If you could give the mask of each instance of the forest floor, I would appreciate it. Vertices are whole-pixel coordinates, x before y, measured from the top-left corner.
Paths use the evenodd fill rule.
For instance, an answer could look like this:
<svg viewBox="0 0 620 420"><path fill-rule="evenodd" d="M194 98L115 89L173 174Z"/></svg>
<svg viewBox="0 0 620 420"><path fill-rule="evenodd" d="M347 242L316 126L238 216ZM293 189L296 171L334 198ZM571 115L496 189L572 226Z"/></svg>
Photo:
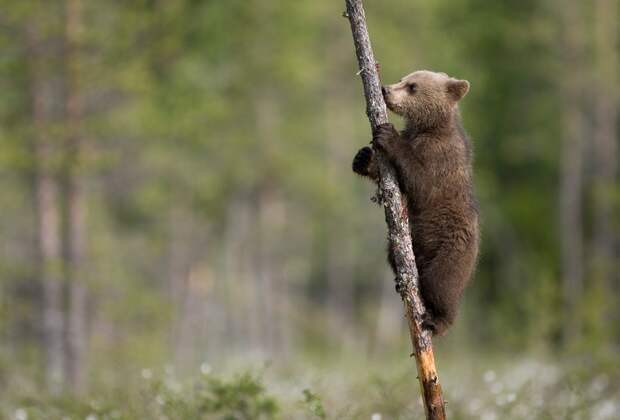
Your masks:
<svg viewBox="0 0 620 420"><path fill-rule="evenodd" d="M108 419L368 419L374 420L422 418L422 408L413 360L393 354L372 358L345 352L342 357L319 360L313 357L295 361L285 360L262 363L250 362L215 368L205 363L195 369L196 373L181 381L171 368L143 368L123 389L99 391L80 398L47 398L34 392L20 392L18 387L0 397L0 418L20 420L57 419L103 420ZM515 356L459 354L452 352L439 356L438 363L449 419L581 419L595 420L616 419L620 410L620 361L589 356L555 357L540 354Z"/></svg>

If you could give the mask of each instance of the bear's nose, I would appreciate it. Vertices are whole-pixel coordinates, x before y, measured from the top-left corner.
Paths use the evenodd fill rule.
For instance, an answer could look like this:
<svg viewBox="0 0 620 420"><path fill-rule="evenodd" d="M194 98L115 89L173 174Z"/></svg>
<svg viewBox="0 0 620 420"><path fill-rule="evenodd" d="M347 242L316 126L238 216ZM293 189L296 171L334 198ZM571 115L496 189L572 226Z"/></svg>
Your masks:
<svg viewBox="0 0 620 420"><path fill-rule="evenodd" d="M387 95L388 92L388 88L386 86L382 86L381 89L383 96Z"/></svg>

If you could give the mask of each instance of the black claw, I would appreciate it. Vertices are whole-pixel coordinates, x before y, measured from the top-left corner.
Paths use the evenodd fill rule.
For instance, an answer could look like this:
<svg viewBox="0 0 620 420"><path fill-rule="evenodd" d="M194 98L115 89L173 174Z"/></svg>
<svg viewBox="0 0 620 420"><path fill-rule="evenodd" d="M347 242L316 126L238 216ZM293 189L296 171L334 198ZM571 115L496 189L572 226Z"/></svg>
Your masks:
<svg viewBox="0 0 620 420"><path fill-rule="evenodd" d="M359 174L364 175L368 174L368 167L372 158L373 151L370 147L366 146L358 151L358 152L354 158L352 166L353 171Z"/></svg>
<svg viewBox="0 0 620 420"><path fill-rule="evenodd" d="M436 325L433 320L431 316L427 311L425 314L424 312L422 323L422 327L423 329L431 331L432 334L435 335L436 329Z"/></svg>

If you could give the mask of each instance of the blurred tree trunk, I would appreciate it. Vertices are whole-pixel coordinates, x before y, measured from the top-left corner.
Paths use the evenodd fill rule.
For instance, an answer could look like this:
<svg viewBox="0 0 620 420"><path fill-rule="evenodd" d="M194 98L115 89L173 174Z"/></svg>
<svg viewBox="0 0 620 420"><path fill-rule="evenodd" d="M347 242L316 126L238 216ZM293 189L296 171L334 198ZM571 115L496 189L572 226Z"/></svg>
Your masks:
<svg viewBox="0 0 620 420"><path fill-rule="evenodd" d="M593 245L593 279L599 281L604 293L609 293L614 273L616 231L613 225L614 195L616 184L618 141L617 121L618 117L619 78L618 47L618 18L618 0L596 0L595 6L596 96L595 94L593 149L594 164L593 169L594 198L593 203L594 218Z"/></svg>
<svg viewBox="0 0 620 420"><path fill-rule="evenodd" d="M353 129L355 125L349 108L350 99L344 90L351 75L347 73L350 59L350 39L342 33L341 22L335 21L326 28L332 41L327 48L327 64L332 75L324 98L325 143L327 186L331 189L335 188L352 189L355 178L351 176L351 156L355 134ZM354 340L355 312L355 301L354 297L355 285L353 274L354 260L350 239L355 235L349 235L352 223L348 222L347 214L350 204L338 201L330 210L325 221L327 232L326 244L327 318L329 338L337 340L340 345L346 340Z"/></svg>
<svg viewBox="0 0 620 420"><path fill-rule="evenodd" d="M225 234L224 271L222 286L222 294L226 297L227 323L229 330L224 332L223 336L226 341L232 341L232 346L221 346L219 350L226 352L230 349L248 351L254 351L258 349L260 344L260 311L258 299L257 280L255 261L253 256L256 251L252 225L256 222L255 215L251 214L253 208L248 193L233 198L230 207Z"/></svg>
<svg viewBox="0 0 620 420"><path fill-rule="evenodd" d="M49 83L45 80L44 70L49 65L43 52L39 30L34 22L27 27L28 45L28 60L30 83L30 96L34 129L34 152L36 171L34 180L37 226L37 238L39 274L43 290L42 304L43 320L43 338L45 357L45 377L48 391L53 394L61 393L65 381L63 361L64 355L64 337L61 265L61 229L59 205L59 190L56 175L56 167L54 147L48 131Z"/></svg>
<svg viewBox="0 0 620 420"><path fill-rule="evenodd" d="M331 236L327 239L327 256L326 267L327 283L328 327L330 338L335 339L341 344L345 341L354 339L355 317L353 272L350 258L351 250L347 245L346 238L338 238L337 233L343 231L337 231L328 234Z"/></svg>
<svg viewBox="0 0 620 420"><path fill-rule="evenodd" d="M223 236L223 253L221 274L217 280L216 286L218 295L224 304L224 320L217 331L213 331L214 340L209 346L212 353L220 355L221 350L226 348L236 350L244 344L244 327L240 311L235 309L237 304L243 301L239 298L242 276L241 257L242 251L243 235L247 222L247 216L243 211L243 204L240 198L232 197L227 212L228 217Z"/></svg>
<svg viewBox="0 0 620 420"><path fill-rule="evenodd" d="M205 258L209 251L210 230L208 224L197 219L193 212L179 205L174 205L169 212L168 223L169 237L168 244L169 248L167 261L170 303L172 307L172 318L170 334L172 358L175 366L185 373L202 361L205 349L210 357L213 352L213 345L222 340L222 335L231 332L223 326L224 300L222 296L214 296L216 293L209 258ZM226 349L226 342L222 347Z"/></svg>
<svg viewBox="0 0 620 420"><path fill-rule="evenodd" d="M281 217L275 205L276 195L268 167L266 172L258 175L265 177L257 187L256 191L254 237L255 245L252 251L254 263L254 276L256 287L256 301L259 317L259 340L258 345L261 350L272 354L277 347L276 341L277 331L279 324L276 319L277 305L278 304L274 253L279 239L277 229ZM270 89L257 93L255 113L256 117L256 132L258 144L268 163L272 162L278 141L279 110L277 102Z"/></svg>
<svg viewBox="0 0 620 420"><path fill-rule="evenodd" d="M328 219L324 221L327 229L326 248L327 305L328 329L329 337L337 339L341 344L344 339L352 339L355 313L353 266L352 250L350 244L350 236L346 234L348 226L344 209L348 203L337 203L338 207L328 214ZM347 107L331 96L327 99L326 110L326 122L327 126L325 139L327 167L327 183L335 188L344 187L348 184L345 180L355 179L348 174L350 170L350 144L342 140L354 138L353 134L349 128L353 126L353 122L346 120L344 111ZM340 93L339 88L335 87L330 92ZM346 177L343 171L347 172Z"/></svg>
<svg viewBox="0 0 620 420"><path fill-rule="evenodd" d="M396 342L399 338L405 321L401 313L397 296L394 292L393 278L394 276L391 271L386 271L381 280L380 299L377 312L377 319L375 332L370 346L373 353L380 353L380 349L384 347L389 347L385 344Z"/></svg>
<svg viewBox="0 0 620 420"><path fill-rule="evenodd" d="M74 393L84 389L87 336L86 316L87 306L87 292L84 266L85 232L85 203L81 169L83 152L82 111L79 80L80 61L79 40L81 29L81 0L65 0L65 107L66 131L64 181L65 238L65 267L68 285L67 341L66 364L69 381Z"/></svg>
<svg viewBox="0 0 620 420"><path fill-rule="evenodd" d="M172 307L172 317L170 337L171 351L175 366L181 368L186 367L184 362L193 359L192 347L188 345L188 318L192 315L188 313L188 290L190 263L188 259L188 248L190 240L190 231L192 227L187 222L188 215L176 205L170 210L168 220L169 235L168 244L168 282L170 303Z"/></svg>
<svg viewBox="0 0 620 420"><path fill-rule="evenodd" d="M276 202L275 193L272 186L266 185L259 188L257 207L257 239L255 253L256 262L257 290L257 295L260 317L260 340L261 349L272 355L279 350L279 330L280 324L276 316L279 311L280 297L278 293L277 274L275 255L276 246L279 239L278 225L280 224L282 215Z"/></svg>
<svg viewBox="0 0 620 420"><path fill-rule="evenodd" d="M294 252L289 249L285 249L282 244L296 242L292 239L293 231L289 228L293 225L290 220L291 213L287 201L281 194L277 194L272 205L274 214L276 239L272 257L275 270L274 272L277 296L277 304L275 316L276 328L276 337L277 351L279 360L286 358L291 354L291 347L294 327L292 317L294 313L292 299L294 295L293 288L291 287L292 277L286 268L288 260Z"/></svg>
<svg viewBox="0 0 620 420"><path fill-rule="evenodd" d="M560 225L561 271L563 286L564 317L563 332L564 339L567 343L577 339L581 331L580 300L583 288L583 231L582 220L584 115L581 106L583 99L584 68L583 63L584 32L580 2L576 0L567 0L558 4L562 14L563 43L562 47L565 75L562 83L561 94L564 108L562 112L564 133L561 151L560 206Z"/></svg>

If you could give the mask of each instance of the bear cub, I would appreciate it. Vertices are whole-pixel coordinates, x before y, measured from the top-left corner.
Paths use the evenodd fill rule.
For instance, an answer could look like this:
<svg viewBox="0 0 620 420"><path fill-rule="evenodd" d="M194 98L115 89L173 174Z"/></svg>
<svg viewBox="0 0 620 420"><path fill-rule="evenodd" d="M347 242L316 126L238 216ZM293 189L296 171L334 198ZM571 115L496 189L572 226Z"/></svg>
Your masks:
<svg viewBox="0 0 620 420"><path fill-rule="evenodd" d="M400 133L390 123L379 126L373 134L372 148L367 146L359 150L353 161L353 171L377 182L379 175L374 156L375 150L381 150L395 167L400 187L407 198L413 248L419 273L421 295L427 310L424 326L436 335L443 335L456 318L460 299L475 270L479 245L478 209L473 189L472 170L472 154L470 142L461 124L458 103L469 90L469 82L452 78L446 74L428 71L417 71L404 77L397 83L381 87L388 109L405 119L405 127ZM389 254L388 258L394 270L393 258Z"/></svg>

